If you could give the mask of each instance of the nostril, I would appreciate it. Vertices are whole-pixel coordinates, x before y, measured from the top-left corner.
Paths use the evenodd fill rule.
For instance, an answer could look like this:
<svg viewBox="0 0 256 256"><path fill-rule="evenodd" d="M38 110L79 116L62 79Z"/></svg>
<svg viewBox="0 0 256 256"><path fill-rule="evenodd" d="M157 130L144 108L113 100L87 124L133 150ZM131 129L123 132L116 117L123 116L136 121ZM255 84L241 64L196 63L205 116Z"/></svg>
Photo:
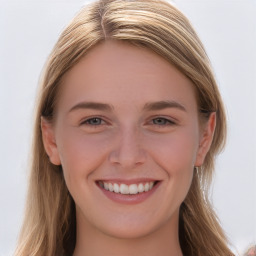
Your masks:
<svg viewBox="0 0 256 256"><path fill-rule="evenodd" d="M122 166L126 168L133 168L140 165L144 164L146 160L146 153L141 150L137 150L131 151L123 149L119 149L110 153L109 157L109 161L113 164L117 164Z"/></svg>
<svg viewBox="0 0 256 256"><path fill-rule="evenodd" d="M122 127L122 129L120 129L120 132L116 141L113 141L114 148L112 150L109 155L109 161L113 164L118 164L124 167L132 168L139 165L143 164L146 160L146 153L143 148L141 144L141 140L138 129L137 127L129 127L125 126L127 127Z"/></svg>

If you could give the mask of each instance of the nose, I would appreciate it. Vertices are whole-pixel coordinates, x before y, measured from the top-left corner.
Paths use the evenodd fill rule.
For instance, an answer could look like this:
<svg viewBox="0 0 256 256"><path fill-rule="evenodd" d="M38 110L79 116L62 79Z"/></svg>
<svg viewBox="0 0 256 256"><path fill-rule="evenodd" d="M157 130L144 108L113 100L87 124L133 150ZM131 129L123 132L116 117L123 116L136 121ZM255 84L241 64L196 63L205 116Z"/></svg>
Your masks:
<svg viewBox="0 0 256 256"><path fill-rule="evenodd" d="M125 169L129 169L129 170L133 169L138 166L143 164L146 160L146 151L143 149L142 140L140 133L135 129L128 129L121 131L119 135L117 137L117 143L114 143L115 145L112 151L110 152L109 159L111 163L119 166Z"/></svg>

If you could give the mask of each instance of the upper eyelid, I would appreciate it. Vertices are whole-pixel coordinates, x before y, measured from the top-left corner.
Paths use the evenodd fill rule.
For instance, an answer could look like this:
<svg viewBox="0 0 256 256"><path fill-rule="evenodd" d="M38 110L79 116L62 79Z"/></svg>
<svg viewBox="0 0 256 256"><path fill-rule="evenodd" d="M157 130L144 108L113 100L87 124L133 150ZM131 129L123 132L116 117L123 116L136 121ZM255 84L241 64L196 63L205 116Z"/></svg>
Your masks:
<svg viewBox="0 0 256 256"><path fill-rule="evenodd" d="M171 117L167 116L169 117L162 115L157 115L152 117L151 116L148 120L148 121L152 121L156 119L164 119L172 123L178 123L178 120L175 118Z"/></svg>
<svg viewBox="0 0 256 256"><path fill-rule="evenodd" d="M82 124L86 124L86 122L88 122L90 120L95 119L99 119L105 124L109 123L102 117L100 116L90 116L92 117L88 117L81 119L82 120L78 123L81 125Z"/></svg>
<svg viewBox="0 0 256 256"><path fill-rule="evenodd" d="M176 124L179 122L176 118L168 116L160 115L155 115L150 117L145 120L145 123L147 123L151 122L156 119L163 119L171 123ZM104 124L110 124L111 122L111 120L110 120L104 116L98 115L92 115L81 119L79 122L79 124L84 124L89 120L96 118L96 119L100 119L103 123Z"/></svg>
<svg viewBox="0 0 256 256"><path fill-rule="evenodd" d="M173 124L173 125L177 123L177 122L174 121L167 118L159 117L160 118L156 118L152 119L152 122L157 119L162 119L166 121L168 125L169 124ZM154 124L157 125L161 125L159 124Z"/></svg>

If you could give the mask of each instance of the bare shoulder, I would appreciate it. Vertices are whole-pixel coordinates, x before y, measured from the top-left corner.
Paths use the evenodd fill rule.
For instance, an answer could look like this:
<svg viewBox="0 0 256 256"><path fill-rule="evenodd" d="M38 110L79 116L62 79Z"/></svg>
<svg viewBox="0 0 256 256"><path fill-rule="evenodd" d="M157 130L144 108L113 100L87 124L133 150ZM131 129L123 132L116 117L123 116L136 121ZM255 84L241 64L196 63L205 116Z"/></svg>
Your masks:
<svg viewBox="0 0 256 256"><path fill-rule="evenodd" d="M244 255L245 256L256 256L256 245L255 245L251 247L250 247Z"/></svg>

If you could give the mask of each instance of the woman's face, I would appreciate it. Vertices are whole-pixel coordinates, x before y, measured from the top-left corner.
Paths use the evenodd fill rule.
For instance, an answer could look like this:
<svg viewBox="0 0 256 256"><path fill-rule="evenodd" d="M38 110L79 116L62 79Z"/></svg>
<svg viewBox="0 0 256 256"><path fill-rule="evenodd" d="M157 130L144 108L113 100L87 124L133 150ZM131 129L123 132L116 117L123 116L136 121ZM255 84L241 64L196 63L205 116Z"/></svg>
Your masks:
<svg viewBox="0 0 256 256"><path fill-rule="evenodd" d="M42 128L45 147L52 163L62 165L65 181L76 205L77 221L79 225L100 231L105 234L117 237L140 237L155 231L168 224L177 230L178 224L179 207L187 195L192 180L194 167L202 164L205 155L209 147L214 127L214 115L212 115L209 122L202 127L199 122L196 98L192 83L181 73L162 58L148 50L139 48L125 43L109 41L95 47L75 66L66 74L62 83L56 110L56 117L53 125L43 119Z"/></svg>

